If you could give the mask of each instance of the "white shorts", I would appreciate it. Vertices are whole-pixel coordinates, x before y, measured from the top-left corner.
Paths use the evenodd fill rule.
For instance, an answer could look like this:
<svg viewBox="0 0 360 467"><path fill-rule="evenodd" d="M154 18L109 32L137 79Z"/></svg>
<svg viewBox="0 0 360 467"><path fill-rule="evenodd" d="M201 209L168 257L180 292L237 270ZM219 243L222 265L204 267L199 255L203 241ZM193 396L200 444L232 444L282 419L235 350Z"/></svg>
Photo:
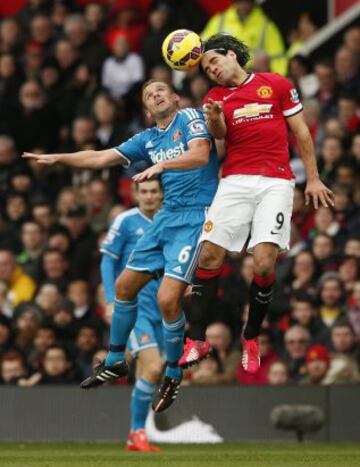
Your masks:
<svg viewBox="0 0 360 467"><path fill-rule="evenodd" d="M286 250L289 246L293 197L295 182L291 180L253 175L231 175L221 180L215 197L209 209L199 242L209 241L222 247L229 251L240 252L249 238L247 251L251 253L257 244L266 242L273 243L279 246L280 250Z"/></svg>

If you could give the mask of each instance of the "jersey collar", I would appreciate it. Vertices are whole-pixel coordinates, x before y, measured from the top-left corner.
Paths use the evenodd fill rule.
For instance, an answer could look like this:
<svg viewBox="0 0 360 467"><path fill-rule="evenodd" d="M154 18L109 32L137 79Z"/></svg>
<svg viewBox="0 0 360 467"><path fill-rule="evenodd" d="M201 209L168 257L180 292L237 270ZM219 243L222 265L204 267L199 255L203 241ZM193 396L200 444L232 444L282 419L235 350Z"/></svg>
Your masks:
<svg viewBox="0 0 360 467"><path fill-rule="evenodd" d="M162 132L166 132L170 129L174 122L178 114L178 112L176 112L173 118L170 122L166 128L160 128L157 126L154 127L161 133Z"/></svg>
<svg viewBox="0 0 360 467"><path fill-rule="evenodd" d="M254 79L255 75L254 73L249 73L246 79L240 84L236 86L226 88L230 90L234 90L242 87L246 85L252 81Z"/></svg>

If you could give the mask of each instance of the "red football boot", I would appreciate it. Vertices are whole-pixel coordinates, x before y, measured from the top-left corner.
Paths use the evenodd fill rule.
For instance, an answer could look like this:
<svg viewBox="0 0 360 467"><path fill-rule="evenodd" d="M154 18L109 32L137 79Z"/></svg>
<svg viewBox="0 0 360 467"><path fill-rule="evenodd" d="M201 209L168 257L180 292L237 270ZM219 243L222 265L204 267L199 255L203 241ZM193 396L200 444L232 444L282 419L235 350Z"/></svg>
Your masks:
<svg viewBox="0 0 360 467"><path fill-rule="evenodd" d="M258 338L248 339L242 338L243 351L242 360L242 365L245 371L250 374L256 374L260 367L260 358Z"/></svg>
<svg viewBox="0 0 360 467"><path fill-rule="evenodd" d="M182 356L178 362L179 366L183 368L187 368L198 363L209 355L212 349L210 345L207 341L193 340L187 337L184 348L184 352Z"/></svg>
<svg viewBox="0 0 360 467"><path fill-rule="evenodd" d="M144 429L139 429L129 433L126 448L129 451L155 452L157 452L162 450L158 447L150 444L145 433Z"/></svg>

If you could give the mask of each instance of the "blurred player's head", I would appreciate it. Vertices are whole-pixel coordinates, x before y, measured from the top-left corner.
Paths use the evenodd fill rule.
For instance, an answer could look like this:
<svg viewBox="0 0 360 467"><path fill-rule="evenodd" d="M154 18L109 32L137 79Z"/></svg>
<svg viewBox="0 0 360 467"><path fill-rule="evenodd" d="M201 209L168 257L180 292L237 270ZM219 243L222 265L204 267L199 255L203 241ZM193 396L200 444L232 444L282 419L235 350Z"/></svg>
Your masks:
<svg viewBox="0 0 360 467"><path fill-rule="evenodd" d="M151 116L156 120L167 118L172 114L175 113L178 107L179 97L168 83L161 81L150 80L145 82L142 88L142 98L144 106Z"/></svg>
<svg viewBox="0 0 360 467"><path fill-rule="evenodd" d="M219 33L212 36L205 42L205 52L201 60L201 66L210 79L222 86L230 85L234 77L238 74L240 70L244 68L250 59L249 49L243 42L228 34Z"/></svg>
<svg viewBox="0 0 360 467"><path fill-rule="evenodd" d="M153 215L160 207L162 201L163 195L161 185L159 180L155 179L156 180L151 180L145 181L136 185L136 195L140 210L146 214Z"/></svg>

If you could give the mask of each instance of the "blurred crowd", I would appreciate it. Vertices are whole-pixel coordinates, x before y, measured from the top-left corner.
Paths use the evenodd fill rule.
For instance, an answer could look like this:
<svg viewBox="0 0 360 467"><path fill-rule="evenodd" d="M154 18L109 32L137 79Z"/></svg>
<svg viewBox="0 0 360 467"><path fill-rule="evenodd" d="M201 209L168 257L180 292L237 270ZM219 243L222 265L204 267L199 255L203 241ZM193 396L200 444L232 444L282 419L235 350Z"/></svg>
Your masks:
<svg viewBox="0 0 360 467"><path fill-rule="evenodd" d="M2 384L32 385L77 383L89 375L93 364L105 356L110 318L106 315L99 271L99 246L109 225L116 215L136 204L130 175L137 169L71 170L64 167L39 165L21 158L21 152L65 152L113 147L153 123L142 109L140 91L142 82L149 77L175 83L181 99L179 105L200 107L211 85L201 71L195 70L186 74L172 73L161 58L161 42L170 31L185 26L206 36L223 29L248 41L254 54L249 68L258 72L277 71L286 75L295 83L302 97L305 118L310 128L316 150L321 177L335 192L335 208L314 210L304 199L305 174L294 139L290 138L291 163L296 177L291 249L279 258L275 298L260 337L262 366L258 375L247 375L241 368L240 333L247 316L249 287L253 273L253 261L250 255L229 255L221 281L217 300L209 312L208 338L214 349L214 355L186 374L185 384L324 384L360 382L360 173L360 26L346 29L333 57L324 57L314 62L297 53L305 41L315 33L317 26L306 12L300 16L298 24L288 31L281 31L252 0L219 2L218 12L211 1L181 0L137 1L133 0L95 1L65 1L30 0L15 15L3 17L0 23L0 379Z"/></svg>

